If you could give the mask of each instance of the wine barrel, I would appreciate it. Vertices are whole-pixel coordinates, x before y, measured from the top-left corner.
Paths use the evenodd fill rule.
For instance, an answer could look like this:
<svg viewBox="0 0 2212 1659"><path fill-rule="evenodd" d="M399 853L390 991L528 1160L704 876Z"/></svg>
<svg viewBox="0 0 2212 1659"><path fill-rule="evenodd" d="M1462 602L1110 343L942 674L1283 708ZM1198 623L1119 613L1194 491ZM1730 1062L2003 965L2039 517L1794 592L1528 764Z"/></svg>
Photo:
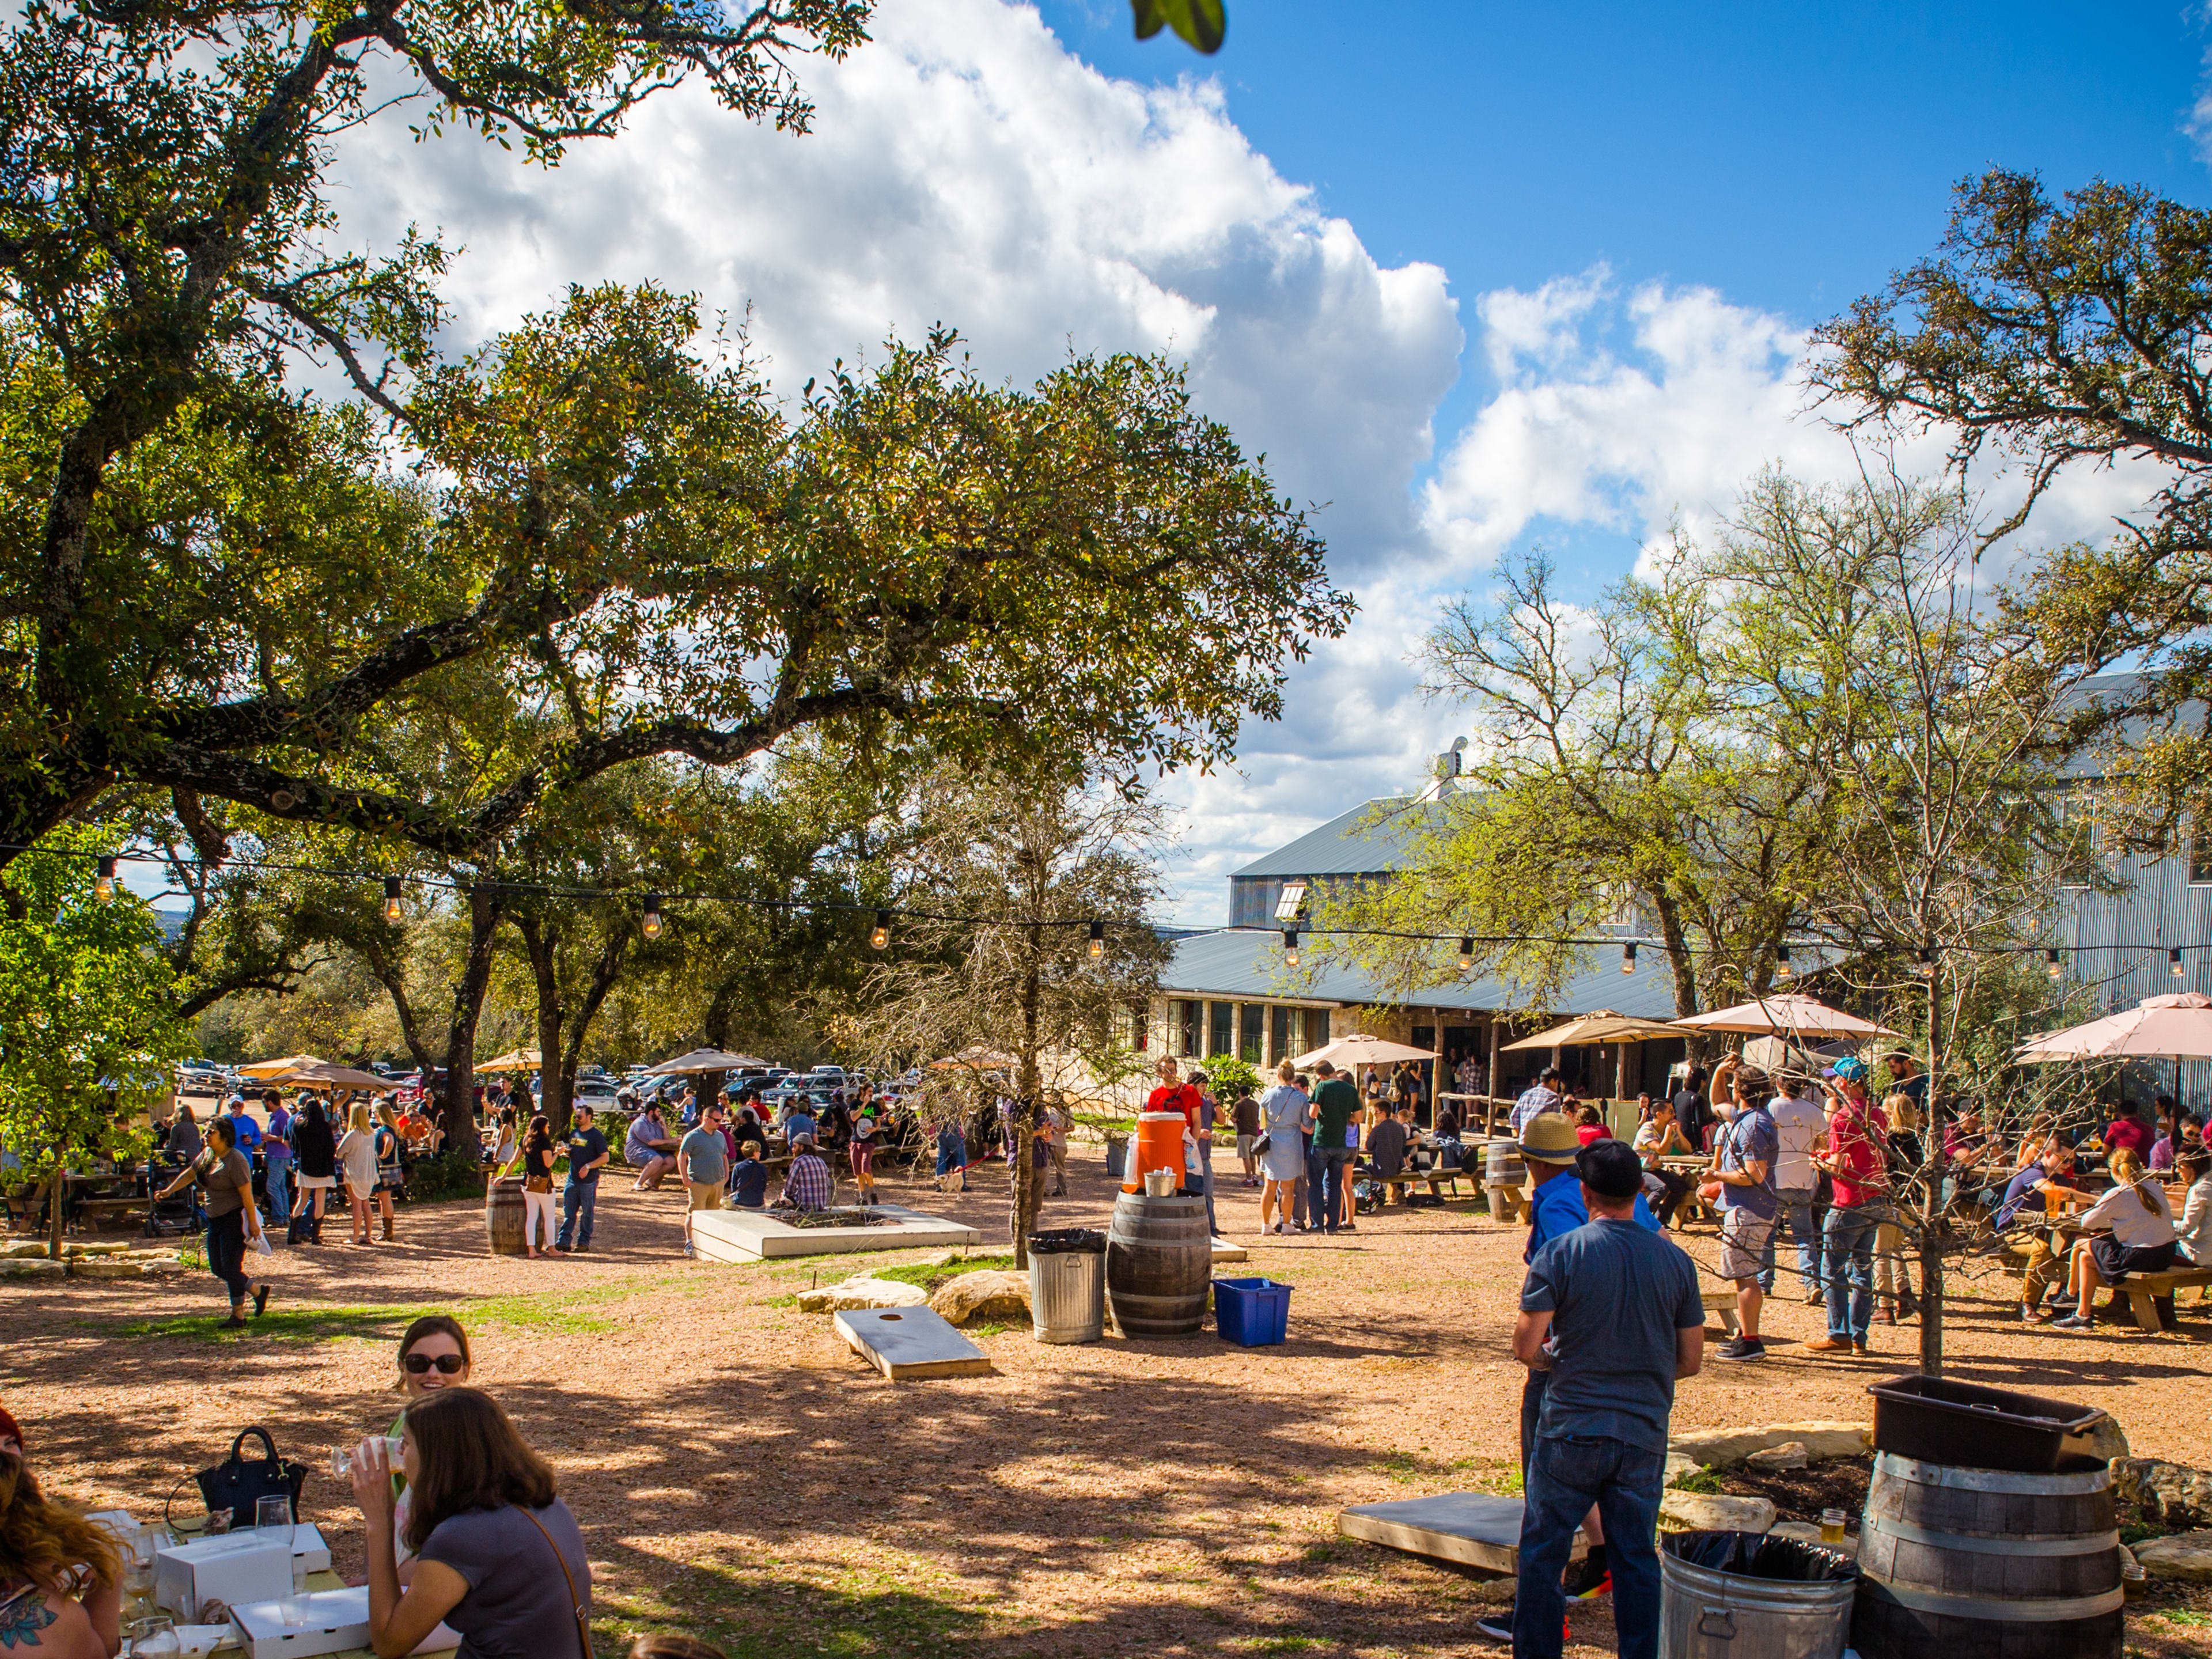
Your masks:
<svg viewBox="0 0 2212 1659"><path fill-rule="evenodd" d="M1141 1194L1124 1194L1117 1200L1109 1230L1105 1266L1105 1297L1123 1335L1135 1337L1181 1335L1198 1331L1202 1324L1211 1275L1211 1239L1203 1198L1152 1198Z"/></svg>
<svg viewBox="0 0 2212 1659"><path fill-rule="evenodd" d="M493 1177L488 1184L485 1203L485 1226L489 1253L495 1255L522 1255L526 1254L523 1177Z"/></svg>
<svg viewBox="0 0 2212 1659"><path fill-rule="evenodd" d="M1936 1465L1878 1452L1863 1515L1858 1555L1860 1578L1852 1620L1851 1644L1864 1659L2121 1659L2124 1650L2123 1595L2112 1479L2106 1464L2088 1458L2066 1458L2056 1473L2033 1474Z"/></svg>

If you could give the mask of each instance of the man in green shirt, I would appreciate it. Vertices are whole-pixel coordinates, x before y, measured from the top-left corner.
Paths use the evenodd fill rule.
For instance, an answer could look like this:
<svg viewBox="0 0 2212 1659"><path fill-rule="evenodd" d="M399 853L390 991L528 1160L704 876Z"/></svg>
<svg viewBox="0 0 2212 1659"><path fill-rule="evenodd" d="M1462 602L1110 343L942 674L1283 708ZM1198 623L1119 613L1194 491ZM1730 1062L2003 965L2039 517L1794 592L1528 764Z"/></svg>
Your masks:
<svg viewBox="0 0 2212 1659"><path fill-rule="evenodd" d="M1315 1139L1322 1163L1323 1189L1320 1196L1326 1231L1332 1236L1340 1230L1356 1231L1356 1224L1343 1215L1345 1173L1354 1159L1352 1124L1362 1109L1358 1088L1348 1076L1339 1074L1330 1062L1324 1060L1314 1066L1319 1082L1314 1097Z"/></svg>

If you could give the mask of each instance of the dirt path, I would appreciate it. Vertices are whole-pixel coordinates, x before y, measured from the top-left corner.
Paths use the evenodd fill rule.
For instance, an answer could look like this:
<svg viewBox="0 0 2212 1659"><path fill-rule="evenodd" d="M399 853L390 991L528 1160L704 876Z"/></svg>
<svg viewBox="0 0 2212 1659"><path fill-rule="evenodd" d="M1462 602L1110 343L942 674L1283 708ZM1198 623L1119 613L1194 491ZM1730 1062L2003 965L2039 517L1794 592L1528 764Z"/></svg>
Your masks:
<svg viewBox="0 0 2212 1659"><path fill-rule="evenodd" d="M860 1262L726 1267L680 1258L677 1194L636 1194L618 1170L609 1178L591 1255L544 1264L485 1256L480 1212L459 1204L403 1212L398 1244L283 1252L270 1321L242 1340L210 1336L219 1288L204 1275L164 1285L0 1286L0 1397L24 1422L47 1480L80 1502L155 1510L179 1476L215 1462L240 1425L266 1423L287 1452L311 1458L390 1419L392 1336L416 1311L451 1310L473 1333L477 1376L556 1464L592 1549L603 1653L620 1654L622 1633L663 1626L692 1630L737 1654L890 1656L958 1649L975 1655L1458 1653L1475 1646L1466 1624L1505 1589L1334 1535L1343 1505L1514 1481L1519 1371L1506 1350L1522 1237L1458 1206L1389 1212L1334 1240L1255 1237L1257 1192L1231 1182L1220 1200L1224 1231L1254 1250L1248 1269L1295 1285L1288 1345L1248 1352L1215 1338L1054 1348L1013 1329L982 1337L997 1375L892 1387L849 1358L823 1318L798 1312L793 1294ZM2141 1453L2203 1462L2208 1318L2190 1317L2185 1338L2072 1340L2012 1324L2006 1282L1990 1283L1990 1298L1953 1307L1954 1374L2106 1406ZM1865 1382L1910 1367L1916 1332L1877 1328L1875 1358L1838 1364L1802 1353L1820 1321L1794 1301L1771 1308L1774 1357L1755 1366L1713 1365L1680 1389L1677 1427L1863 1415ZM2136 1620L2130 1644L2147 1654L2203 1652L2212 1613L2180 1603ZM312 1476L302 1510L337 1536L341 1568L360 1571L359 1522L325 1474ZM1005 1182L981 1173L967 1196L915 1200L1004 1237ZM1104 1224L1112 1192L1091 1160L1046 1224ZM1577 1651L1611 1652L1608 1614L1601 1601L1573 1614Z"/></svg>

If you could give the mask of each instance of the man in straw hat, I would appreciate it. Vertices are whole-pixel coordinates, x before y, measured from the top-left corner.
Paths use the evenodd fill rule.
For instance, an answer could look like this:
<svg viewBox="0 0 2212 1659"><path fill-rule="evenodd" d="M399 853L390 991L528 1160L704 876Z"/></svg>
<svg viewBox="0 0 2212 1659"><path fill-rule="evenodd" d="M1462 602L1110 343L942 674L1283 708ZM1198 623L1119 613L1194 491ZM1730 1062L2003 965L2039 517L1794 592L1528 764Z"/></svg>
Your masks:
<svg viewBox="0 0 2212 1659"><path fill-rule="evenodd" d="M1527 1499L1516 1554L1520 1572L1512 1632L1516 1655L1555 1659L1563 1648L1565 1592L1561 1578L1578 1524L1590 1530L1594 1555L1605 1553L1613 1584L1617 1649L1632 1659L1649 1659L1658 1651L1662 1596L1656 1537L1675 1382L1700 1370L1705 1316L1694 1266L1679 1248L1637 1220L1644 1170L1632 1148L1605 1139L1576 1154L1572 1184L1592 1220L1546 1243L1532 1257L1513 1334L1514 1353L1534 1376L1547 1376L1524 1481ZM1609 1545L1596 1546L1598 1515Z"/></svg>
<svg viewBox="0 0 2212 1659"><path fill-rule="evenodd" d="M1582 1146L1576 1122L1563 1114L1546 1111L1531 1118L1519 1136L1518 1148L1529 1170L1532 1190L1530 1229L1523 1261L1531 1261L1553 1241L1590 1223L1582 1183L1572 1176ZM1577 1597L1594 1595L1607 1585L1608 1568L1602 1517L1593 1504L1583 1522L1590 1548L1583 1561L1572 1567L1563 1593ZM1545 1368L1531 1366L1524 1383L1520 1431L1524 1482L1533 1455L1549 1374ZM1477 1620L1477 1633L1503 1643L1514 1640L1511 1607ZM1627 1213L1637 1224L1656 1234L1660 1225L1642 1196L1639 1187Z"/></svg>

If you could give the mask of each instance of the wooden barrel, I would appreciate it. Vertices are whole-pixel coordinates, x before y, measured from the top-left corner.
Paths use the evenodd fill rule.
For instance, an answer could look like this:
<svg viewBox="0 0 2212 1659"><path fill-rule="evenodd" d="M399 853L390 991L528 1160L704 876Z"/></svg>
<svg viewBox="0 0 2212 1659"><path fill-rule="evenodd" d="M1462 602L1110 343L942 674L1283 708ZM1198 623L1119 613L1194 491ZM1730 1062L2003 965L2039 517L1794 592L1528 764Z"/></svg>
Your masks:
<svg viewBox="0 0 2212 1659"><path fill-rule="evenodd" d="M1507 1138L1488 1141L1486 1150L1485 1182L1486 1185L1521 1185L1526 1179L1526 1169L1516 1141Z"/></svg>
<svg viewBox="0 0 2212 1659"><path fill-rule="evenodd" d="M2123 1599L2114 1496L2108 1467L2088 1458L2066 1459L2056 1473L2033 1474L1942 1466L1877 1453L1860 1534L1860 1577L1852 1623L1852 1646L1868 1659L2121 1659L2124 1651Z"/></svg>
<svg viewBox="0 0 2212 1659"><path fill-rule="evenodd" d="M526 1254L523 1177L494 1177L488 1185L485 1203L485 1224L489 1250L491 1255L520 1256Z"/></svg>
<svg viewBox="0 0 2212 1659"><path fill-rule="evenodd" d="M1105 1267L1105 1297L1123 1335L1133 1337L1181 1335L1200 1329L1211 1275L1211 1240L1203 1199L1153 1198L1139 1194L1124 1194L1117 1200L1109 1231Z"/></svg>

